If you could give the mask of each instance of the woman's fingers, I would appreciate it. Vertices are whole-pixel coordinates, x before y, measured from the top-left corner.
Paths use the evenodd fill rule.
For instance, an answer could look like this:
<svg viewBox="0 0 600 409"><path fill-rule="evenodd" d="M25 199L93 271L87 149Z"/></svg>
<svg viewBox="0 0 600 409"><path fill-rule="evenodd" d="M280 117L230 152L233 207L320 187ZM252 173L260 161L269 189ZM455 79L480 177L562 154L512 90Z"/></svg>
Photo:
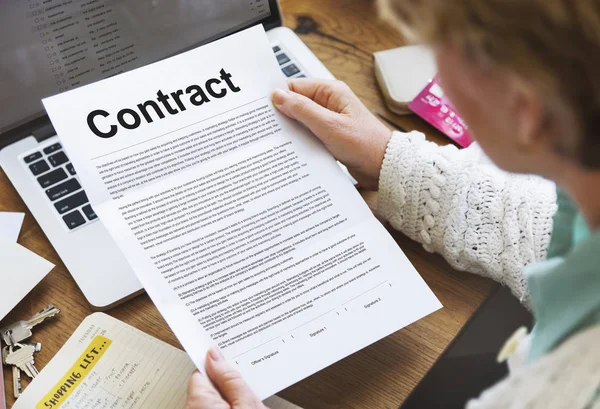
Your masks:
<svg viewBox="0 0 600 409"><path fill-rule="evenodd" d="M308 98L317 102L316 99L317 95L330 80L315 79L311 78L302 78L300 79L292 79L288 80L288 86L290 90L294 92L305 96Z"/></svg>
<svg viewBox="0 0 600 409"><path fill-rule="evenodd" d="M351 90L344 82L336 80L332 80L305 78L289 79L288 86L291 91L303 95L321 105L335 112L341 113L344 107L354 99L355 95Z"/></svg>
<svg viewBox="0 0 600 409"><path fill-rule="evenodd" d="M272 96L274 105L284 114L303 123L321 140L334 157L346 165L364 188L377 190L380 171L387 144L390 139L392 132L365 107L347 85L339 81L308 79L295 79L289 81L290 90L275 90Z"/></svg>
<svg viewBox="0 0 600 409"><path fill-rule="evenodd" d="M196 370L192 375L189 382L188 389L186 409L230 409L229 405L224 401L219 393L205 376Z"/></svg>
<svg viewBox="0 0 600 409"><path fill-rule="evenodd" d="M186 409L267 409L257 397L253 393L241 376L226 360L218 349L212 348L207 355L206 364L206 371L213 383L197 371L192 374L189 383Z"/></svg>
<svg viewBox="0 0 600 409"><path fill-rule="evenodd" d="M320 138L326 137L328 128L336 119L337 114L326 108L318 104L306 96L290 91L277 89L273 93L272 97L273 103L277 109L287 116L300 122L307 126L312 132Z"/></svg>
<svg viewBox="0 0 600 409"><path fill-rule="evenodd" d="M209 376L224 398L230 405L233 409L255 409L264 408L264 405L256 397L239 373L226 360L218 348L213 348L208 352L206 363L206 369Z"/></svg>

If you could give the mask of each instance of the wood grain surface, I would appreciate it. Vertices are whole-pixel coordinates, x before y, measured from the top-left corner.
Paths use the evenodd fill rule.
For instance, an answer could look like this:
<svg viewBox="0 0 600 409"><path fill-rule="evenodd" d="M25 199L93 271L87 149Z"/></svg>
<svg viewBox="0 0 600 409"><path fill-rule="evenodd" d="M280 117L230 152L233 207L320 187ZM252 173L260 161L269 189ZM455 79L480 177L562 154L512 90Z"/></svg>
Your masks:
<svg viewBox="0 0 600 409"><path fill-rule="evenodd" d="M397 232L392 232L393 236L442 303L443 309L335 364L281 392L281 396L307 409L367 408L371 409L396 408L400 405L476 309L497 285L492 281L468 274L454 271L441 257L428 253L419 245ZM402 40L394 30L379 21L374 0L281 0L284 23L299 35L337 78L346 82L369 108L408 130L419 130L438 143L448 143L442 135L414 116L396 116L386 109L374 77L372 52L402 46ZM0 211L26 212L19 243L55 264L54 270L0 323L1 327L19 319L27 318L51 302L63 310L57 318L36 328L33 339L43 344L43 350L35 356L39 370L48 363L85 317L93 312L60 259L4 173L0 169ZM108 311L110 315L175 346L179 343L147 295L143 294ZM4 367L5 383L9 408L13 405L11 371ZM372 209L376 204L376 192L361 192Z"/></svg>

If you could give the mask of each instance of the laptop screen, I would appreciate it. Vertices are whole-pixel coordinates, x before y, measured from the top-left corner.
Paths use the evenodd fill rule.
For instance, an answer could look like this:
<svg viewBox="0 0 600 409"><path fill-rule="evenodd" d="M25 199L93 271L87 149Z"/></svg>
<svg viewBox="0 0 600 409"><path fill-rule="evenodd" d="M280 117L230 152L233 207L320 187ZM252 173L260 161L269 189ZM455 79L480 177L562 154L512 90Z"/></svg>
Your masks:
<svg viewBox="0 0 600 409"><path fill-rule="evenodd" d="M0 6L0 113L0 133L41 114L43 109L40 99L142 66L264 20L276 12L268 0L17 0L6 0Z"/></svg>

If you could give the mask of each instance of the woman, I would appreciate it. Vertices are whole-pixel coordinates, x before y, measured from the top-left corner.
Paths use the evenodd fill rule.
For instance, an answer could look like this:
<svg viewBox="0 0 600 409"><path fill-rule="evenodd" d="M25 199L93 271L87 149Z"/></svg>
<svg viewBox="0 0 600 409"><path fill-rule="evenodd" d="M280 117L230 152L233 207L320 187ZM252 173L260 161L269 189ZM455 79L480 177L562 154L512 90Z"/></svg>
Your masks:
<svg viewBox="0 0 600 409"><path fill-rule="evenodd" d="M537 322L531 335L520 332L504 347L500 358L509 357L510 376L467 404L467 408L539 408L600 409L600 0L382 0L384 15L391 16L404 35L430 45L434 49L444 89L468 124L478 143L465 150L434 145L417 133L390 133L342 83L316 80L291 80L289 91L276 90L272 99L281 112L307 125L337 159L346 164L364 188L379 189L379 214L395 227L421 243L429 250L441 253L454 267L494 278L510 288L534 314ZM217 350L209 352L206 368L216 387L196 373L191 380L187 408L264 408Z"/></svg>

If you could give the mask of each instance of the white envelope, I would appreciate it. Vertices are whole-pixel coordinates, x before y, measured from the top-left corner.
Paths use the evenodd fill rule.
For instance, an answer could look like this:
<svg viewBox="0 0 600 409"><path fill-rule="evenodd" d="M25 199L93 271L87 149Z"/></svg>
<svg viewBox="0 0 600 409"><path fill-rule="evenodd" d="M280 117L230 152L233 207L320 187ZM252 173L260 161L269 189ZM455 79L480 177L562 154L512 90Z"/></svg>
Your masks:
<svg viewBox="0 0 600 409"><path fill-rule="evenodd" d="M18 244L2 238L0 238L0 320L4 318L52 269L54 265L41 257Z"/></svg>

